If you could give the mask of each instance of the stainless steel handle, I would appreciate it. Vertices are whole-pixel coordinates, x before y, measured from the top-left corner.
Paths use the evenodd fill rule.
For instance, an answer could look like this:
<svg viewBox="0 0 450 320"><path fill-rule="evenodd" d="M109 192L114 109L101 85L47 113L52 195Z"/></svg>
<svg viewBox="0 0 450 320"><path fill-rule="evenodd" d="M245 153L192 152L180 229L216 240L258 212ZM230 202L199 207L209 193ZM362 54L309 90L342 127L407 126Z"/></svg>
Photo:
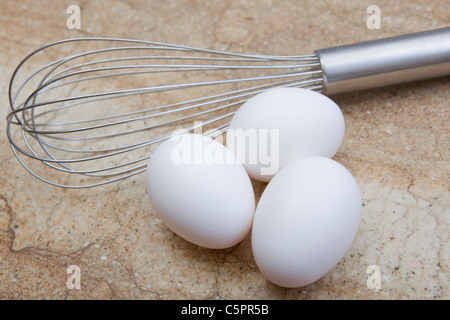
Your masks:
<svg viewBox="0 0 450 320"><path fill-rule="evenodd" d="M324 78L324 88L323 93L329 95L372 88L389 85L443 76L450 75L450 28L439 29L389 38L324 49L315 51L321 62Z"/></svg>

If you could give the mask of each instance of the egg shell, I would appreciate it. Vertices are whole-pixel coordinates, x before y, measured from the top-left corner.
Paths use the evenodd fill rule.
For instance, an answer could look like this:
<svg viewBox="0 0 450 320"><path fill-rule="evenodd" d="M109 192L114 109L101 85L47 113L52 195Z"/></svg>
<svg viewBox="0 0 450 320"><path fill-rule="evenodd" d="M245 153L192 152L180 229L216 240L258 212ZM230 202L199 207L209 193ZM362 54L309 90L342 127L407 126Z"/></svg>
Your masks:
<svg viewBox="0 0 450 320"><path fill-rule="evenodd" d="M293 161L306 156L316 156L333 157L342 143L345 131L345 122L344 117L338 105L325 95L311 90L299 88L278 88L268 90L249 99L240 107L231 120L227 135L227 145L244 165L250 176L258 180L268 182L275 175L278 170ZM260 145L268 145L267 149L271 152L270 170L261 169L269 166L263 158L266 153ZM241 128L247 135L242 138L232 133ZM249 153L257 149L257 161L253 161ZM257 139L249 139L251 131L258 131ZM278 138L271 133L273 129L278 130ZM247 143L245 148L240 148L239 144ZM261 134L266 131L267 139Z"/></svg>
<svg viewBox="0 0 450 320"><path fill-rule="evenodd" d="M198 134L181 134L160 144L152 154L147 167L146 179L148 196L156 212L164 223L173 231L186 240L200 246L215 249L227 248L236 244L244 238L250 230L255 209L255 199L251 181L244 168L231 151L217 141Z"/></svg>
<svg viewBox="0 0 450 320"><path fill-rule="evenodd" d="M343 166L334 160L323 157L305 157L286 166L273 178L264 191L257 206L254 219L252 233L252 247L254 258L259 269L267 279L276 284L285 287L299 287L307 285L319 279L331 270L342 258L351 245L357 233L361 217L362 205L359 188L352 174Z"/></svg>

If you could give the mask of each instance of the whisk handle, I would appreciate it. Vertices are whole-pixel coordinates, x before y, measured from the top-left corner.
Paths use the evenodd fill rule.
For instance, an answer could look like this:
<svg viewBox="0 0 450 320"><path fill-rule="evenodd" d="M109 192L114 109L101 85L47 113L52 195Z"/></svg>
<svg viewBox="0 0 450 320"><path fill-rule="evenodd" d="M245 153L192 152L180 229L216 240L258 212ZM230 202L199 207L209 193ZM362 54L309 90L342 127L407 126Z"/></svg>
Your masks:
<svg viewBox="0 0 450 320"><path fill-rule="evenodd" d="M434 30L377 40L319 50L315 51L321 62L324 78L324 86L323 93L329 95L378 87L401 83L450 75L450 27Z"/></svg>

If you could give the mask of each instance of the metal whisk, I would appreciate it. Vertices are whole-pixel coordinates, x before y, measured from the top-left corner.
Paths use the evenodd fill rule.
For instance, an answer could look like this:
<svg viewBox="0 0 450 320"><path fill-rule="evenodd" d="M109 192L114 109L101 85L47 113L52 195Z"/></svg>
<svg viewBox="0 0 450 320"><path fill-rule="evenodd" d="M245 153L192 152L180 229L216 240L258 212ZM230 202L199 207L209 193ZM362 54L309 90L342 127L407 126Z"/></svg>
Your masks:
<svg viewBox="0 0 450 320"><path fill-rule="evenodd" d="M310 55L281 56L232 53L149 41L113 38L82 38L61 40L39 48L26 57L18 66L12 76L9 89L10 110L8 115L6 132L14 154L24 168L37 178L55 186L71 188L94 187L120 180L143 172L153 149L158 143L170 137L174 130L194 131L202 128L205 134L218 135L225 131L231 118L241 104L254 95L274 87L300 87L318 91L328 95L441 76L450 75L450 27L432 31L320 50Z"/></svg>

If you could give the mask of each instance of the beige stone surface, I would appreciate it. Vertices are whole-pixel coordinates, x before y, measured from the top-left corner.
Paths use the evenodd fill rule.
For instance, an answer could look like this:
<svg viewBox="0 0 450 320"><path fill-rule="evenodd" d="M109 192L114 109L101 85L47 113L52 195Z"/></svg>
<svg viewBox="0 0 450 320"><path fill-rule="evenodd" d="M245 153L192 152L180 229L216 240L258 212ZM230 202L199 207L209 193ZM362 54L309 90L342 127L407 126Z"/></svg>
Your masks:
<svg viewBox="0 0 450 320"><path fill-rule="evenodd" d="M8 81L15 67L26 54L48 42L71 37L98 36L137 38L238 52L277 54L293 54L310 53L319 48L450 26L450 3L445 1L377 1L382 13L381 30L366 29L368 1L233 1L229 0L197 1L130 0L116 1L25 1L3 0L0 4L0 102L0 298L5 299L423 299L450 299L450 223L449 156L450 144L449 77L333 97L343 110L347 127L343 145L335 157L353 173L361 189L364 207L360 229L353 245L339 264L320 280L306 287L294 289L281 288L268 282L257 269L251 253L250 235L234 248L223 250L203 249L188 243L171 232L156 216L146 195L144 175L96 189L70 190L53 187L35 179L22 168L11 152L4 131L8 106L7 95ZM68 30L66 7L77 3L81 9L82 24L80 30ZM81 290L71 290L66 287L66 268L77 264L81 271ZM381 273L381 288L373 291L366 286L369 265L379 265ZM254 182L257 198L266 185Z"/></svg>

